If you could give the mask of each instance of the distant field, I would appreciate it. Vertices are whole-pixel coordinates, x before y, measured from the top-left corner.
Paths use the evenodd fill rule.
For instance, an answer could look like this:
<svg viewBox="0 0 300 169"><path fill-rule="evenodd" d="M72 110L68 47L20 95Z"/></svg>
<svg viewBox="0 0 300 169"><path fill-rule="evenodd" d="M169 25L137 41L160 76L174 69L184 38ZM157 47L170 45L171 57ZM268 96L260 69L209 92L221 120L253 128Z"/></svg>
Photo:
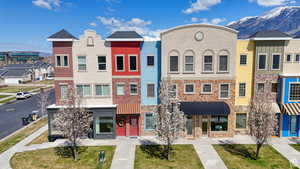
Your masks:
<svg viewBox="0 0 300 169"><path fill-rule="evenodd" d="M20 91L28 91L36 89L38 89L41 87L33 86L8 86L6 87L1 87L0 89L0 93L16 93Z"/></svg>

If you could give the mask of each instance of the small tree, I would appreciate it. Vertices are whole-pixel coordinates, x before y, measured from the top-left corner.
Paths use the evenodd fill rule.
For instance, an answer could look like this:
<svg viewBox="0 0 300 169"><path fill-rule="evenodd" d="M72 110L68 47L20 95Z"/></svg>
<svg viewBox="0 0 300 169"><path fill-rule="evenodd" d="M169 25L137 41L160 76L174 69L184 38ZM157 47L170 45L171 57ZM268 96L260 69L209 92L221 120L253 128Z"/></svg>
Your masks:
<svg viewBox="0 0 300 169"><path fill-rule="evenodd" d="M165 147L165 151L167 159L170 160L171 158L171 146L184 130L185 124L185 119L184 114L180 109L180 105L179 100L172 96L170 92L172 86L171 85L171 81L169 77L168 79L161 81L160 86L160 103L157 107L154 112L154 122L155 130L156 134L161 141L164 142Z"/></svg>
<svg viewBox="0 0 300 169"><path fill-rule="evenodd" d="M38 106L40 110L41 116L45 116L47 113L47 107L49 103L48 100L49 96L49 92L45 91L45 89L43 88L41 88L40 93L38 96Z"/></svg>
<svg viewBox="0 0 300 169"><path fill-rule="evenodd" d="M91 118L91 114L83 107L82 103L82 99L81 97L76 95L73 89L74 88L70 88L67 93L67 97L66 98L64 102L63 100L63 108L62 108L55 114L55 118L54 122L57 127L59 131L61 131L63 135L70 143L70 145L72 152L73 159L76 160L77 158L77 142L79 139L88 135L88 131L90 127Z"/></svg>
<svg viewBox="0 0 300 169"><path fill-rule="evenodd" d="M254 139L256 143L256 154L255 159L258 159L259 157L260 150L263 145L263 144L267 143L269 138L274 134L277 123L276 115L275 112L272 112L272 100L269 94L265 92L259 91L258 92L258 93L253 99L250 106L250 110L248 122L249 124L250 134Z"/></svg>

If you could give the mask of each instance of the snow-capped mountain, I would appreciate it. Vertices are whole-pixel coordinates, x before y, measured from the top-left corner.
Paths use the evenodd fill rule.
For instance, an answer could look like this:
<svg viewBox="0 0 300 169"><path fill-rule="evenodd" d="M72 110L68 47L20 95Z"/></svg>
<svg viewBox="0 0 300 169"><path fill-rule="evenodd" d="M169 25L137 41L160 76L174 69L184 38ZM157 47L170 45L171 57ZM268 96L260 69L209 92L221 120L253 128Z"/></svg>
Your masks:
<svg viewBox="0 0 300 169"><path fill-rule="evenodd" d="M231 22L226 26L235 29L239 31L239 37L242 38L246 38L256 32L262 30L279 30L283 32L287 33L293 36L295 35L299 35L300 33L300 6L289 6L285 7L279 7L272 10L266 13L261 16L252 16L243 18L237 21Z"/></svg>

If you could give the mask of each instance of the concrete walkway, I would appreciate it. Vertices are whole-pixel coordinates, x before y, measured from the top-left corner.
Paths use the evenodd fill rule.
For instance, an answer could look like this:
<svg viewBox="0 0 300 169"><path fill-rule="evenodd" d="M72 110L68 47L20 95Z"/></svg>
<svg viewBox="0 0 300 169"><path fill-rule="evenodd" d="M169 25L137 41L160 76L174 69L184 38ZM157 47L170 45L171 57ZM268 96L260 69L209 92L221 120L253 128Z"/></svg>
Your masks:
<svg viewBox="0 0 300 169"><path fill-rule="evenodd" d="M136 146L133 142L128 139L130 138L123 138L127 140L125 140L121 139L120 143L118 144L117 145L115 153L112 161L111 168L112 169L134 169L135 152Z"/></svg>

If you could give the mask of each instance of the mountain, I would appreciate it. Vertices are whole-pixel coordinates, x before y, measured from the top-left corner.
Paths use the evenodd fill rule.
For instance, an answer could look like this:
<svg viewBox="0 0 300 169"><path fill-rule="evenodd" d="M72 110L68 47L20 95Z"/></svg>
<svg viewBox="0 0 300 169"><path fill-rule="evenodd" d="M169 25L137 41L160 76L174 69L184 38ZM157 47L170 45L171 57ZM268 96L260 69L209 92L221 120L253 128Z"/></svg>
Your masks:
<svg viewBox="0 0 300 169"><path fill-rule="evenodd" d="M237 21L231 22L226 26L235 29L239 31L239 38L246 38L251 35L257 32L257 31L266 30L279 30L293 36L298 35L300 34L300 6L288 6L284 7L278 7L271 10L260 16L252 16L243 18Z"/></svg>

